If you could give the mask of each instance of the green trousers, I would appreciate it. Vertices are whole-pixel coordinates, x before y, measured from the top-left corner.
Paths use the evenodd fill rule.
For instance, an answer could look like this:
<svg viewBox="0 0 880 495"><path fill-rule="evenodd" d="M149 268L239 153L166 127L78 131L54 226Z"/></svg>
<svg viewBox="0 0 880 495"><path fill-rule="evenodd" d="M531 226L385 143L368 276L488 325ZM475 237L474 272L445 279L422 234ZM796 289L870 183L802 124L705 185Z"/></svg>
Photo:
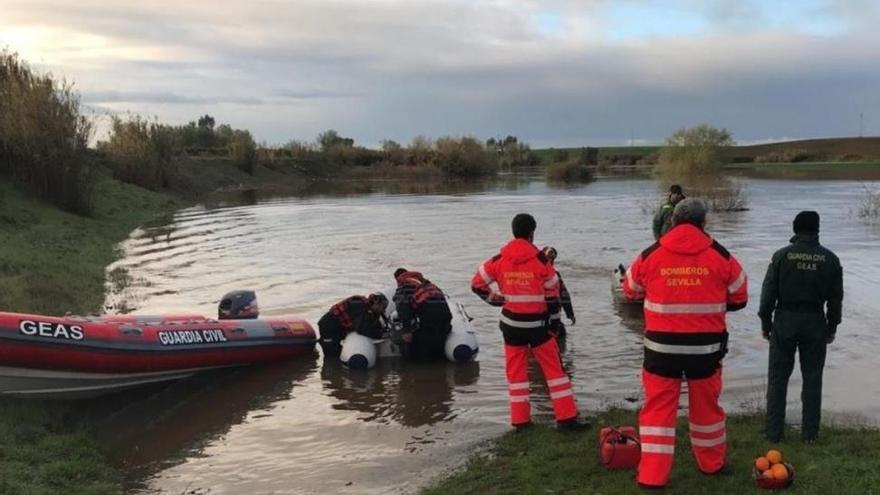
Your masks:
<svg viewBox="0 0 880 495"><path fill-rule="evenodd" d="M818 435L821 417L822 376L825 362L827 342L827 327L824 315L819 312L804 313L778 310L775 315L770 339L767 402L767 412L766 435L769 440L777 441L782 438L784 431L788 382L794 367L796 351L798 353L803 383L801 396L802 404L802 426L801 435L804 440L814 440Z"/></svg>

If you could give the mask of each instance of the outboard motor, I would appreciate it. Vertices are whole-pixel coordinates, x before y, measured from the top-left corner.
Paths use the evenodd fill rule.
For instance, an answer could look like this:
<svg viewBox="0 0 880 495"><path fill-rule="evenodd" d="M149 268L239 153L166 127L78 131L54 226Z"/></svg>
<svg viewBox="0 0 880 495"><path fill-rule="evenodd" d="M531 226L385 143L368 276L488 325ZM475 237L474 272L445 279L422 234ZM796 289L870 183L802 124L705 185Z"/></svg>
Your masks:
<svg viewBox="0 0 880 495"><path fill-rule="evenodd" d="M219 320L232 319L256 319L259 315L258 305L255 292L250 290L235 290L224 295L219 304L218 313Z"/></svg>

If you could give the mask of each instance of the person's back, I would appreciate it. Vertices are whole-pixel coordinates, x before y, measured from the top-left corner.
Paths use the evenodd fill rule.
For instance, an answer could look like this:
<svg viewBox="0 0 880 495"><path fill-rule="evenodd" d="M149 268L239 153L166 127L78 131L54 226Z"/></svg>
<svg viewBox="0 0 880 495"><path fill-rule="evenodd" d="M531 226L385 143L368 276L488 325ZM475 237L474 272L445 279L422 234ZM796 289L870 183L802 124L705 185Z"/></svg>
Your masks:
<svg viewBox="0 0 880 495"><path fill-rule="evenodd" d="M800 212L793 223L794 235L787 246L774 253L762 286L761 306L759 312L764 338L770 341L768 375L766 437L772 441L781 441L784 431L786 398L788 382L794 366L795 354L799 356L803 381L801 439L810 442L817 438L821 419L821 398L822 380L827 344L834 340L841 316L843 292L842 269L838 257L819 243L819 215L814 212Z"/></svg>
<svg viewBox="0 0 880 495"><path fill-rule="evenodd" d="M541 367L550 393L558 428L571 431L583 429L587 425L577 422L577 411L570 380L562 368L558 347L548 323L550 315L557 311L559 303L559 279L549 261L533 243L536 220L529 214L520 214L513 217L512 228L514 238L503 247L500 253L481 264L471 281L472 291L489 304L502 307L499 326L503 336L505 363L510 403L511 423L517 429L531 425L530 386L528 371L528 356L531 351ZM497 284L500 293L494 290L493 284Z"/></svg>
<svg viewBox="0 0 880 495"><path fill-rule="evenodd" d="M405 355L416 360L427 361L443 359L445 341L451 330L452 316L444 292L418 272L400 268L394 273L398 287L395 292L394 300L402 330L402 337L405 343Z"/></svg>
<svg viewBox="0 0 880 495"><path fill-rule="evenodd" d="M381 319L388 301L382 293L376 293L366 297L357 295L349 297L333 305L322 317L318 323L320 338L319 343L323 349L325 358L332 358L339 357L341 350L341 342L347 334L353 331L371 338L381 338L384 330L384 325Z"/></svg>
<svg viewBox="0 0 880 495"><path fill-rule="evenodd" d="M642 381L645 394L644 404L639 416L642 452L637 478L638 484L651 488L663 487L668 482L673 463L676 421L682 377L688 380L688 412L691 447L699 469L706 474L721 473L726 463L726 416L718 401L722 386L722 359L726 353L727 341L726 312L744 308L748 300L747 277L738 261L724 248L704 232L706 206L701 200L689 199L677 204L673 217L673 228L638 256L627 271L623 286L624 294L631 299L644 299L645 331Z"/></svg>

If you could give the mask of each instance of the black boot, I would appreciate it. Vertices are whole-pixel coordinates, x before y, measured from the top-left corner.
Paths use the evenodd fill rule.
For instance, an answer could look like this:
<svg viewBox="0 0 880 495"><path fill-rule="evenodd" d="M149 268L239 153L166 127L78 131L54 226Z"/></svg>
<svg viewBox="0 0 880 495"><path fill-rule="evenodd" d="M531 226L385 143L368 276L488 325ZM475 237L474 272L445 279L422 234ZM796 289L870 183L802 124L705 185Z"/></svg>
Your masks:
<svg viewBox="0 0 880 495"><path fill-rule="evenodd" d="M582 422L578 422L577 417L557 422L557 430L561 432L579 432L588 430L591 426L589 422L586 421Z"/></svg>

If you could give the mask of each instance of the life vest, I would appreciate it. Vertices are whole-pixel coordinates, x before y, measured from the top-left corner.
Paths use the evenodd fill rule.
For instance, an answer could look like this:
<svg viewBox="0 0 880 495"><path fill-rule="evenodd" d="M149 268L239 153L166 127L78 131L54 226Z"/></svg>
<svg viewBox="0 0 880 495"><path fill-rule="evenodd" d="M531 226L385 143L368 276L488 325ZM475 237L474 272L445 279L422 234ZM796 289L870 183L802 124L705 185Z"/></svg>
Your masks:
<svg viewBox="0 0 880 495"><path fill-rule="evenodd" d="M428 301L441 301L445 300L445 296L441 290L435 285L423 277L421 273L411 271L403 273L397 277L398 288L407 285L414 287L412 302L413 309L417 308Z"/></svg>
<svg viewBox="0 0 880 495"><path fill-rule="evenodd" d="M349 312L349 302L353 302L356 301L361 303L366 306L368 305L368 299L363 296L352 296L335 304L331 307L330 311L340 324L346 331L354 331L352 318Z"/></svg>

